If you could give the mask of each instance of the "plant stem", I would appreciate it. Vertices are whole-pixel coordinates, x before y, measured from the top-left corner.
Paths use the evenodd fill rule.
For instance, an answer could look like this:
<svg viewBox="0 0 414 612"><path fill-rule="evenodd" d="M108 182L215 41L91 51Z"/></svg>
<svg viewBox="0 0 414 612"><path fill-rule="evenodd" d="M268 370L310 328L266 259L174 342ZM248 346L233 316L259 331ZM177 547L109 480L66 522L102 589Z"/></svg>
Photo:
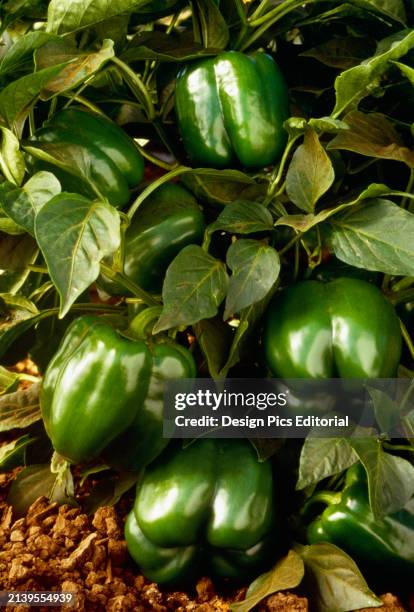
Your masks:
<svg viewBox="0 0 414 612"><path fill-rule="evenodd" d="M413 285L414 283L414 277L404 277L392 286L392 291L394 292L398 292L402 290L407 289Z"/></svg>
<svg viewBox="0 0 414 612"><path fill-rule="evenodd" d="M414 183L414 170L412 167L410 171L410 176L405 190L409 195L413 189ZM401 205L403 208L407 208L410 205L409 196L407 196L402 200Z"/></svg>
<svg viewBox="0 0 414 612"><path fill-rule="evenodd" d="M311 4L319 2L327 1L329 0L286 0L285 2L279 5L272 10L260 17L254 20L249 20L249 27L257 28L253 33L240 47L239 51L245 51L250 46L278 21L295 9Z"/></svg>
<svg viewBox="0 0 414 612"><path fill-rule="evenodd" d="M145 199L154 191L160 186L175 177L192 171L192 168L183 166L178 166L155 181L145 188L131 206L127 214L130 219L132 218L136 211Z"/></svg>
<svg viewBox="0 0 414 612"><path fill-rule="evenodd" d="M387 449L390 450L399 451L403 451L414 452L414 447L402 445L396 445L390 444L385 442L383 446Z"/></svg>
<svg viewBox="0 0 414 612"><path fill-rule="evenodd" d="M102 272L112 280L122 285L126 289L131 292L134 296L142 300L146 305L151 306L159 306L159 301L137 285L121 272L113 270L111 267L105 264L101 263L101 268Z"/></svg>
<svg viewBox="0 0 414 612"><path fill-rule="evenodd" d="M151 98L147 88L139 76L124 62L116 57L111 58L111 60L119 69L136 97L144 106L148 119L151 121L155 119L156 115L155 109Z"/></svg>
<svg viewBox="0 0 414 612"><path fill-rule="evenodd" d="M414 359L414 344L406 327L404 323L400 320L400 324L402 336L405 342L410 353L412 359Z"/></svg>
<svg viewBox="0 0 414 612"><path fill-rule="evenodd" d="M95 113L96 113L102 116L106 117L105 113L98 107L94 104L82 96L78 95L68 94L66 94L65 93L61 95L63 96L70 99L70 101L74 101L78 102Z"/></svg>
<svg viewBox="0 0 414 612"><path fill-rule="evenodd" d="M279 256L281 256L297 243L301 238L301 234L298 234L292 238L282 249L278 251Z"/></svg>
<svg viewBox="0 0 414 612"><path fill-rule="evenodd" d="M283 176L284 169L289 155L292 148L295 143L303 134L298 134L289 140L286 146L284 151L280 162L278 167L274 171L271 177L269 184L267 199L271 199L274 195L277 188ZM276 176L274 177L275 172Z"/></svg>
<svg viewBox="0 0 414 612"><path fill-rule="evenodd" d="M165 170L170 171L174 169L178 165L172 165L167 163L152 155L151 153L147 152L145 148L140 146L134 139L135 145L140 152L142 156L153 164Z"/></svg>

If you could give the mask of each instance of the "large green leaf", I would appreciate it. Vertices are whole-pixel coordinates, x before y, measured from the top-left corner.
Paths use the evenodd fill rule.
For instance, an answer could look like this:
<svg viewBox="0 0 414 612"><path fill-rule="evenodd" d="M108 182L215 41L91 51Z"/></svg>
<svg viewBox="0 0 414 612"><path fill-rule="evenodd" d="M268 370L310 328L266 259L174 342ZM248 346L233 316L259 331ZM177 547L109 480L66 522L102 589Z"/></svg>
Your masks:
<svg viewBox="0 0 414 612"><path fill-rule="evenodd" d="M202 42L205 48L209 48L225 49L229 40L229 30L225 20L219 9L217 0L194 0L193 5L193 17L194 21L196 38L197 42Z"/></svg>
<svg viewBox="0 0 414 612"><path fill-rule="evenodd" d="M101 68L114 56L114 44L112 40L104 40L102 46L99 50L81 53L74 51L71 45L67 46L65 39L58 39L58 41L53 41L40 48L36 54L36 65L38 69L43 69L58 64L66 64L64 68L41 89L40 96L42 100L47 100L61 93L77 87L83 83Z"/></svg>
<svg viewBox="0 0 414 612"><path fill-rule="evenodd" d="M162 291L164 306L161 316L154 328L154 333L182 325L190 325L203 319L207 319L216 315L218 308L227 293L228 278L224 263L207 254L201 247L194 245L189 245L182 250L168 267Z"/></svg>
<svg viewBox="0 0 414 612"><path fill-rule="evenodd" d="M266 207L261 204L252 201L236 200L226 206L216 219L208 228L208 233L221 230L237 234L246 234L265 231L269 231L273 229L273 219L271 214Z"/></svg>
<svg viewBox="0 0 414 612"><path fill-rule="evenodd" d="M372 113L368 114L357 111L352 111L345 116L344 120L348 125L350 129L339 132L333 140L328 144L328 149L340 149L347 150L367 156L404 162L410 167L414 167L414 151L405 146L401 138L387 117L379 113Z"/></svg>
<svg viewBox="0 0 414 612"><path fill-rule="evenodd" d="M414 275L414 215L403 209L392 202L384 199L374 199L362 205L352 208L344 214L336 217L330 221L332 228L330 239L335 255L344 262L357 267L397 275Z"/></svg>
<svg viewBox="0 0 414 612"><path fill-rule="evenodd" d="M414 466L407 460L383 451L381 443L376 438L350 438L349 442L359 457L367 472L370 506L375 517L380 517L400 510L404 507L414 494Z"/></svg>
<svg viewBox="0 0 414 612"><path fill-rule="evenodd" d="M70 504L74 505L73 496L73 481L68 464L60 473L52 473L50 464L39 464L28 466L21 471L14 480L8 494L7 502L13 507L14 513L18 516L23 516L27 511L31 504L40 497L46 497L51 501L55 501L61 504Z"/></svg>
<svg viewBox="0 0 414 612"><path fill-rule="evenodd" d="M15 132L20 133L22 128L22 124L31 106L34 102L43 88L47 86L47 83L58 75L66 65L62 64L47 68L31 74L26 75L12 82L0 91L0 114L6 122L9 128L13 128Z"/></svg>
<svg viewBox="0 0 414 612"><path fill-rule="evenodd" d="M225 323L218 316L213 318L200 321L193 326L194 332L201 350L206 360L210 376L215 379L220 378L220 372L225 363L232 340L233 336L230 326Z"/></svg>
<svg viewBox="0 0 414 612"><path fill-rule="evenodd" d="M194 37L192 32L184 32L179 35L175 33L168 35L166 33L158 31L146 32L144 31L137 34L131 41L127 49L123 51L120 57L125 62L149 60L155 60L165 62L169 62L186 61L217 54L218 49L207 49L199 43L194 43Z"/></svg>
<svg viewBox="0 0 414 612"><path fill-rule="evenodd" d="M260 241L247 239L242 239L233 243L227 251L227 263L232 272L229 283L225 306L224 319L263 299L270 291L278 278L280 269L280 261L277 251L272 247Z"/></svg>
<svg viewBox="0 0 414 612"><path fill-rule="evenodd" d="M240 602L232 604L230 608L232 612L248 612L253 608L264 598L278 591L292 589L298 586L302 581L304 574L304 564L300 556L292 549L287 555L277 562L271 570L260 576L250 585L244 600Z"/></svg>
<svg viewBox="0 0 414 612"><path fill-rule="evenodd" d="M106 201L91 201L79 195L71 194L60 194L48 201L37 214L35 221L35 230L36 238L47 264L51 278L59 292L61 299L60 317L64 316L76 300L98 277L100 270L99 264L103 258L111 255L120 247L120 220L118 212Z"/></svg>
<svg viewBox="0 0 414 612"><path fill-rule="evenodd" d="M297 550L304 562L306 571L306 582L307 592L311 598L313 609L317 612L346 612L368 607L378 607L384 604L370 589L354 561L343 551L332 544L321 543L308 546L298 546Z"/></svg>
<svg viewBox="0 0 414 612"><path fill-rule="evenodd" d="M352 0L352 3L369 11L377 12L400 23L404 24L406 20L406 14L403 0Z"/></svg>
<svg viewBox="0 0 414 612"><path fill-rule="evenodd" d="M130 14L149 3L151 0L52 0L49 4L48 10L47 31L60 34L76 31L96 24L118 15Z"/></svg>
<svg viewBox="0 0 414 612"><path fill-rule="evenodd" d="M32 32L28 32L17 39L15 43L11 46L2 58L0 62L0 77L10 73L16 73L20 68L24 68L27 63L32 64L32 57L34 51L52 40L56 40L57 37L42 31L36 31Z"/></svg>
<svg viewBox="0 0 414 612"><path fill-rule="evenodd" d="M294 204L299 208L307 212L313 212L318 201L331 186L335 177L334 171L331 160L322 146L315 131L311 129L307 129L305 133L304 143L297 148L290 163L286 178L286 190L289 197Z"/></svg>
<svg viewBox="0 0 414 612"><path fill-rule="evenodd" d="M295 489L300 490L306 487L317 483L327 477L338 474L358 461L358 456L345 438L320 438L308 436L305 440L301 451L298 480Z"/></svg>
<svg viewBox="0 0 414 612"><path fill-rule="evenodd" d="M49 172L42 171L35 174L20 188L9 182L5 182L0 185L0 205L10 218L32 235L34 235L34 222L36 214L42 207L47 202L53 197L59 194L61 190L60 184L54 175Z"/></svg>
<svg viewBox="0 0 414 612"><path fill-rule="evenodd" d="M38 254L38 248L36 243L32 237L25 234L17 236L2 236L0 243L0 293L15 293L22 287L30 272L26 266L34 263ZM0 204L1 202L1 194L0 196Z"/></svg>
<svg viewBox="0 0 414 612"><path fill-rule="evenodd" d="M41 419L39 396L39 391L40 385L34 382L29 388L4 395L0 397L0 431L3 432L15 429L23 429Z"/></svg>
<svg viewBox="0 0 414 612"><path fill-rule="evenodd" d="M0 164L1 170L6 180L16 185L20 185L23 180L25 172L25 162L23 154L20 150L20 146L19 141L11 131L2 126L1 131Z"/></svg>
<svg viewBox="0 0 414 612"><path fill-rule="evenodd" d="M349 107L356 108L361 100L372 92L379 85L381 77L389 67L390 60L397 60L408 52L414 45L414 30L408 29L397 33L381 41L378 46L376 54L359 65L342 72L337 78L335 82L336 98L336 104L333 112L334 116L338 116Z"/></svg>

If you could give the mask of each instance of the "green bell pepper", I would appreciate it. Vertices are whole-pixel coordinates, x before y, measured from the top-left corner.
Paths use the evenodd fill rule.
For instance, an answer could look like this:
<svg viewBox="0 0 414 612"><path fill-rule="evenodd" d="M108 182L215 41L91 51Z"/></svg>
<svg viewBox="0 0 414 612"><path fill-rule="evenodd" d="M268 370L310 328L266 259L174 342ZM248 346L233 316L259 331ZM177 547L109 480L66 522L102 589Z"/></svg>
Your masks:
<svg viewBox="0 0 414 612"><path fill-rule="evenodd" d="M35 168L47 168L56 174L66 191L82 192L90 196L100 195L108 199L113 206L124 207L130 199L129 190L141 182L144 172L143 158L128 135L116 124L105 118L82 110L69 108L59 112L32 136L31 142L41 147L42 143L75 147L74 152L79 154L81 161L79 168L73 168L73 175L70 169L63 169L57 165L53 167L52 162L35 161ZM77 177L76 172L82 173L82 178Z"/></svg>
<svg viewBox="0 0 414 612"><path fill-rule="evenodd" d="M252 577L267 566L276 553L278 541L274 529L273 481L270 461L259 463L254 450L248 441L240 440L200 439L183 449L180 442L169 447L158 459L147 468L137 487L135 502L126 522L125 535L129 552L148 578L162 584L182 583L192 579L204 569L217 578L229 578L237 581Z"/></svg>
<svg viewBox="0 0 414 612"><path fill-rule="evenodd" d="M225 168L239 163L246 168L260 168L273 163L280 157L286 143L287 135L282 124L288 116L288 96L285 81L277 65L269 55L259 52L248 55L230 50L218 56L197 62L181 71L177 79L175 105L179 128L188 156L197 165Z"/></svg>
<svg viewBox="0 0 414 612"><path fill-rule="evenodd" d="M167 267L182 248L190 244L202 242L204 230L204 222L202 213L196 201L190 193L181 186L174 184L164 184L147 198L138 209L125 233L124 260L124 273L141 288L154 293L160 292ZM110 294L124 295L125 289L105 277L101 277L97 284Z"/></svg>
<svg viewBox="0 0 414 612"><path fill-rule="evenodd" d="M151 344L143 340L132 340L121 335L101 317L91 315L78 317L69 327L57 352L49 363L42 383L41 396L41 409L46 430L56 451L71 463L85 463L102 456L109 466L136 471L156 457L166 446L167 440L162 438L164 384L168 379L195 377L195 365L191 354L183 347L174 343Z"/></svg>
<svg viewBox="0 0 414 612"><path fill-rule="evenodd" d="M357 463L347 471L345 485L341 492L319 492L307 503L325 503L329 505L319 517L310 524L307 530L308 543L327 542L332 543L346 551L369 577L391 578L403 582L414 576L414 498L400 511L381 518L374 518L369 504L367 479L365 471L361 463Z"/></svg>
<svg viewBox="0 0 414 612"><path fill-rule="evenodd" d="M362 280L351 278L340 278L330 282L306 281L292 286L277 294L269 307L263 341L267 364L275 376L283 378L366 378L395 377L401 354L401 335L399 321L394 309L377 287Z"/></svg>

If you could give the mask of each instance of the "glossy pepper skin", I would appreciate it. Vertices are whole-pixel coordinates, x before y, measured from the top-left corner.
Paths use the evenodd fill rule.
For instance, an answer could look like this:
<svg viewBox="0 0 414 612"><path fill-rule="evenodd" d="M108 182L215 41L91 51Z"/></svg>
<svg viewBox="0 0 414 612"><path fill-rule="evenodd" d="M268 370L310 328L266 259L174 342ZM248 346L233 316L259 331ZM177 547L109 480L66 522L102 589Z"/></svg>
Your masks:
<svg viewBox="0 0 414 612"><path fill-rule="evenodd" d="M326 542L333 543L347 552L367 575L382 579L386 576L403 582L414 575L414 498L400 511L381 518L374 518L369 505L367 478L362 464L357 463L347 471L344 489L339 493L317 493L314 499L325 499L328 506L319 517L308 526L307 536L309 543Z"/></svg>
<svg viewBox="0 0 414 612"><path fill-rule="evenodd" d="M183 69L177 78L175 105L179 128L188 157L197 165L224 168L239 164L246 168L260 168L275 162L281 154L285 146L287 135L282 124L288 116L288 96L285 81L277 65L269 55L259 52L249 55L229 50L214 58L203 60Z"/></svg>
<svg viewBox="0 0 414 612"><path fill-rule="evenodd" d="M168 266L181 249L190 244L198 244L202 242L205 226L202 213L196 201L190 193L181 186L174 184L165 184L148 197L138 209L125 233L124 262L124 273L141 288L151 292L157 293L161 291L163 279ZM100 279L99 284L110 294L123 294L126 290L107 279Z"/></svg>
<svg viewBox="0 0 414 612"><path fill-rule="evenodd" d="M340 278L330 282L306 281L287 288L278 294L269 306L263 341L267 364L275 376L286 378L369 378L394 377L398 366L401 352L401 337L399 321L393 308L377 287L362 280L351 278Z"/></svg>
<svg viewBox="0 0 414 612"><path fill-rule="evenodd" d="M139 184L143 178L144 168L143 158L127 134L117 125L103 117L82 110L69 108L62 110L53 116L43 127L36 131L31 141L40 145L44 143L60 144L77 147L82 159L82 163L88 170L90 176L84 176L84 185L81 179L60 168L53 166L52 170L60 180L65 190L78 192L81 190L88 195L101 195L108 199L111 204L118 207L124 207L129 201L129 189ZM45 167L43 160L40 164Z"/></svg>
<svg viewBox="0 0 414 612"><path fill-rule="evenodd" d="M46 430L56 451L71 463L84 463L102 456L110 466L134 471L139 469L158 455L166 445L167 440L162 438L163 389L165 381L171 378L191 378L195 376L195 366L191 353L177 344L149 344L142 340L131 340L121 335L99 316L81 316L70 325L57 352L49 364L43 380L41 394L41 409Z"/></svg>
<svg viewBox="0 0 414 612"><path fill-rule="evenodd" d="M199 439L183 449L181 441L169 447L158 459L147 468L142 479L137 486L135 502L126 522L125 535L129 552L148 578L162 584L184 583L204 571L217 578L229 578L235 580L251 577L265 568L278 549L274 528L273 483L271 466L268 461L259 463L254 450L247 440Z"/></svg>

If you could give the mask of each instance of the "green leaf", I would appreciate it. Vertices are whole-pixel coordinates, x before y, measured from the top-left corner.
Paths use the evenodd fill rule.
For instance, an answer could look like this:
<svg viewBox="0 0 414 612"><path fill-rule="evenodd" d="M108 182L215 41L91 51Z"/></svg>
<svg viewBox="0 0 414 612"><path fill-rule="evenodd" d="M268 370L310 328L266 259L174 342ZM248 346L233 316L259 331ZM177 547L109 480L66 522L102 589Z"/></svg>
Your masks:
<svg viewBox="0 0 414 612"><path fill-rule="evenodd" d="M358 456L345 438L319 438L308 436L305 440L301 452L298 479L296 486L296 490L301 490L310 485L316 484L325 478L338 474L345 470L358 461Z"/></svg>
<svg viewBox="0 0 414 612"><path fill-rule="evenodd" d="M209 48L225 49L229 41L229 31L225 20L219 9L218 4L215 0L194 0L193 5L193 19L197 18L198 24L198 28L201 36L201 40L196 42L202 42L205 48Z"/></svg>
<svg viewBox="0 0 414 612"><path fill-rule="evenodd" d="M320 143L316 132L309 128L305 133L304 143L297 148L290 163L286 178L286 190L289 197L298 208L307 212L312 212L321 196L327 191L332 184L335 178L333 166L329 157Z"/></svg>
<svg viewBox="0 0 414 612"><path fill-rule="evenodd" d="M2 183L0 186L0 205L9 217L29 233L34 235L34 226L35 216L45 203L61 192L60 184L56 177L50 172L42 171L35 174L27 181L23 187L19 188L9 182Z"/></svg>
<svg viewBox="0 0 414 612"><path fill-rule="evenodd" d="M399 511L404 507L414 494L414 466L407 460L383 451L381 443L376 438L350 438L349 442L359 457L367 473L370 505L374 517L379 517Z"/></svg>
<svg viewBox="0 0 414 612"><path fill-rule="evenodd" d="M348 69L356 65L360 64L362 60L366 59L369 55L375 51L375 45L373 40L366 36L362 37L336 37L304 52L299 55L306 57L312 57L325 65L343 70Z"/></svg>
<svg viewBox="0 0 414 612"><path fill-rule="evenodd" d="M152 60L166 62L188 61L202 57L206 57L218 54L218 49L209 49L198 43L194 43L194 37L192 32L184 32L180 35L172 34L168 34L158 31L147 32L143 31L134 36L127 48L120 56L121 60L128 63L134 61Z"/></svg>
<svg viewBox="0 0 414 612"><path fill-rule="evenodd" d="M304 575L304 564L300 556L292 549L287 555L277 562L271 570L260 576L249 586L245 600L230 605L231 612L248 612L258 604L261 600L275 592L295 588L301 583Z"/></svg>
<svg viewBox="0 0 414 612"><path fill-rule="evenodd" d="M38 254L38 248L36 243L32 237L25 234L17 236L2 236L0 243L0 293L7 293L12 294L17 292L24 284L30 272L26 266L34 263ZM1 196L1 186L0 189L0 207L3 204Z"/></svg>
<svg viewBox="0 0 414 612"><path fill-rule="evenodd" d="M2 366L0 366L0 396L13 392L19 384L19 376L17 373L13 372Z"/></svg>
<svg viewBox="0 0 414 612"><path fill-rule="evenodd" d="M3 395L0 398L0 433L14 429L25 429L30 425L41 419L39 397L40 383L35 383L26 389Z"/></svg>
<svg viewBox="0 0 414 612"><path fill-rule="evenodd" d="M14 74L20 69L24 68L27 62L32 63L33 52L52 40L57 40L55 36L42 31L36 31L32 32L28 32L17 39L15 43L11 46L2 58L0 62L0 76L4 76L10 73Z"/></svg>
<svg viewBox="0 0 414 612"><path fill-rule="evenodd" d="M85 153L85 148L79 144L43 143L23 147L25 151L34 157L53 165L78 178L82 185L82 191L87 188L87 193L90 193L91 197L96 197L103 199L96 182L92 175L92 167L90 161L89 155Z"/></svg>
<svg viewBox="0 0 414 612"><path fill-rule="evenodd" d="M238 199L249 200L249 191L256 195L262 192L265 193L267 189L262 185L257 185L251 177L239 171L235 170L198 169L184 175L181 180L194 194L198 200L214 204L228 204Z"/></svg>
<svg viewBox="0 0 414 612"><path fill-rule="evenodd" d="M403 24L406 22L406 15L403 0L351 0L354 4L369 11L381 13L385 16Z"/></svg>
<svg viewBox="0 0 414 612"><path fill-rule="evenodd" d="M0 322L0 357L4 355L7 350L17 339L34 326L38 322L44 318L47 317L50 311L44 311L34 316L31 312L22 310L22 311L13 311L13 318L3 323Z"/></svg>
<svg viewBox="0 0 414 612"><path fill-rule="evenodd" d="M111 477L110 476L99 482L91 491L85 503L85 511L89 514L94 514L101 506L112 506L116 505L123 495L133 487L135 486L141 474L132 472L125 472Z"/></svg>
<svg viewBox="0 0 414 612"><path fill-rule="evenodd" d="M234 336L226 362L220 372L220 377L225 378L228 374L229 370L237 364L240 360L244 351L247 349L251 335L254 331L262 318L270 300L273 290L262 300L244 309L241 313L239 323Z"/></svg>
<svg viewBox="0 0 414 612"><path fill-rule="evenodd" d="M35 101L42 89L46 86L49 81L57 76L65 65L63 64L44 69L34 73L26 75L12 82L1 90L0 95L0 114L6 122L9 128L16 133L21 133L23 123L32 105Z"/></svg>
<svg viewBox="0 0 414 612"><path fill-rule="evenodd" d="M120 220L118 211L105 201L91 201L79 195L69 194L60 194L48 201L37 214L35 221L35 232L37 241L45 259L52 280L59 292L61 299L60 318L63 318L75 301L99 276L101 260L113 254L120 247Z"/></svg>
<svg viewBox="0 0 414 612"><path fill-rule="evenodd" d="M0 447L0 470L4 472L10 471L16 467L20 466L24 463L25 451L28 445L32 444L36 440L27 435L22 436L17 439L5 444Z"/></svg>
<svg viewBox="0 0 414 612"><path fill-rule="evenodd" d="M86 53L76 53L75 56L71 50L66 56L65 52L55 55L61 49L62 39L59 43L55 42L50 43L42 47L36 54L36 60L38 68L46 68L47 66L65 63L66 64L56 76L48 81L45 87L43 87L40 93L41 100L47 100L68 90L76 88L83 83L106 64L114 55L114 44L112 40L104 40L100 50Z"/></svg>
<svg viewBox="0 0 414 612"><path fill-rule="evenodd" d="M6 502L12 506L16 516L24 516L31 504L35 502L38 498L43 496L47 498L51 501L55 501L61 504L69 504L74 505L73 499L69 497L65 487L70 483L70 477L66 477L66 482L62 482L62 476L52 473L49 464L38 464L24 468L17 476L12 483Z"/></svg>
<svg viewBox="0 0 414 612"><path fill-rule="evenodd" d="M273 220L272 216L266 207L256 202L240 200L236 200L226 206L217 218L215 222L208 227L208 233L212 233L219 230L238 234L246 234L265 231L271 231L273 228Z"/></svg>
<svg viewBox="0 0 414 612"><path fill-rule="evenodd" d="M349 128L348 124L343 121L329 117L322 117L318 118L313 118L309 119L308 124L312 129L319 133L336 133L340 132L344 130L348 130Z"/></svg>
<svg viewBox="0 0 414 612"><path fill-rule="evenodd" d="M352 111L345 116L344 121L348 124L349 129L345 131L341 131L328 145L328 149L337 149L348 150L362 155L384 159L388 159L406 163L410 167L414 167L414 152L404 145L400 137L387 117L379 113L374 113L366 114L359 111Z"/></svg>
<svg viewBox="0 0 414 612"><path fill-rule="evenodd" d="M224 366L232 340L233 334L230 327L226 324L218 317L202 320L193 325L193 329L202 352L207 362L209 374L214 379L220 378L220 369Z"/></svg>
<svg viewBox="0 0 414 612"><path fill-rule="evenodd" d="M25 172L25 161L22 153L20 149L19 141L13 133L5 127L1 127L2 137L0 151L0 168L6 180L16 185L20 185L23 180Z"/></svg>
<svg viewBox="0 0 414 612"><path fill-rule="evenodd" d="M294 139L299 136L303 134L308 126L308 122L305 118L293 116L284 121L283 126L289 136L290 140Z"/></svg>
<svg viewBox="0 0 414 612"><path fill-rule="evenodd" d="M367 390L370 396L373 406L376 421L380 429L381 433L386 433L391 431L394 427L398 425L400 421L401 411L400 407L397 402L392 399L389 395L380 389L377 389L373 387L367 386Z"/></svg>
<svg viewBox="0 0 414 612"><path fill-rule="evenodd" d="M382 601L371 591L354 561L343 551L332 544L322 543L296 548L304 562L306 572L305 583L310 591L306 591L309 595L316 612L346 612L368 607L378 607L383 605Z"/></svg>
<svg viewBox="0 0 414 612"><path fill-rule="evenodd" d="M131 14L140 8L148 4L150 0L52 0L49 4L48 10L47 31L58 34L73 32L94 25L118 15Z"/></svg>
<svg viewBox="0 0 414 612"><path fill-rule="evenodd" d="M336 101L333 113L334 117L338 117L346 109L350 106L356 108L361 100L375 90L379 85L381 76L389 69L389 60L397 60L406 54L414 45L414 30L409 29L397 33L381 41L378 46L376 54L372 57L359 65L343 72L335 79Z"/></svg>
<svg viewBox="0 0 414 612"><path fill-rule="evenodd" d="M267 295L274 285L279 275L280 269L280 261L277 251L263 242L247 239L242 239L233 243L227 251L227 263L232 272L229 283L225 306L224 319L234 314L255 303L260 301Z"/></svg>
<svg viewBox="0 0 414 612"><path fill-rule="evenodd" d="M153 332L155 333L181 325L190 325L203 319L207 319L216 315L219 307L226 294L228 282L228 278L224 263L207 254L201 247L194 245L189 245L182 250L171 263L167 270L162 292L164 305L161 316L154 328Z"/></svg>
<svg viewBox="0 0 414 612"><path fill-rule="evenodd" d="M8 393L13 390L18 383L19 379L19 375L16 373L8 370L2 366L0 366L0 396Z"/></svg>
<svg viewBox="0 0 414 612"><path fill-rule="evenodd" d="M410 81L411 85L413 85L414 87L414 68L405 64L399 62L393 61L392 63L399 68L402 74Z"/></svg>
<svg viewBox="0 0 414 612"><path fill-rule="evenodd" d="M17 236L24 233L24 230L19 226L3 212L0 207L0 232L4 232L6 234L13 236Z"/></svg>
<svg viewBox="0 0 414 612"><path fill-rule="evenodd" d="M335 255L344 262L354 266L389 274L414 276L414 243L412 238L414 234L414 215L406 211L390 201L383 199L374 199L363 205L351 208L348 212L331 220L332 230L330 234L330 241Z"/></svg>

